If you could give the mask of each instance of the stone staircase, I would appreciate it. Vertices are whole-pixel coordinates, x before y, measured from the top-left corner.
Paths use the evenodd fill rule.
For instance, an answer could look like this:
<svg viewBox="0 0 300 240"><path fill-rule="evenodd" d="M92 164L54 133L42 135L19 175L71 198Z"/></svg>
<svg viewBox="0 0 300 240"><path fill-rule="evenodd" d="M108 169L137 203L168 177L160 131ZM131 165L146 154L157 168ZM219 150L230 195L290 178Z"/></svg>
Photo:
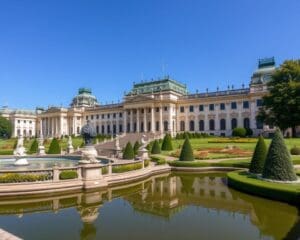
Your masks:
<svg viewBox="0 0 300 240"><path fill-rule="evenodd" d="M151 141L155 139L161 138L162 136L161 134L149 133L125 133L127 134L120 135L119 138L119 144L121 149L123 149L129 141L132 145L137 141L141 142L142 136L145 135L145 140L150 142ZM99 143L100 144L95 145L96 150L97 150L99 155L106 156L110 156L114 153L115 147L115 139L113 139L108 141L107 141Z"/></svg>

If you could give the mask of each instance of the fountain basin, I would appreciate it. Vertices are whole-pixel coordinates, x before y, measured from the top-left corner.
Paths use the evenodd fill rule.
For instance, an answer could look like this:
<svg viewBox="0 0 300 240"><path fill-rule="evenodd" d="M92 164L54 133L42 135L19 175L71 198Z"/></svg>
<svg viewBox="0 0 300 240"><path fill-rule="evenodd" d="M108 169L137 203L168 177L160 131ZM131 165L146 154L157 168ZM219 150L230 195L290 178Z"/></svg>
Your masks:
<svg viewBox="0 0 300 240"><path fill-rule="evenodd" d="M19 158L21 159L16 159L14 163L15 166L24 166L29 165L29 163L26 158Z"/></svg>

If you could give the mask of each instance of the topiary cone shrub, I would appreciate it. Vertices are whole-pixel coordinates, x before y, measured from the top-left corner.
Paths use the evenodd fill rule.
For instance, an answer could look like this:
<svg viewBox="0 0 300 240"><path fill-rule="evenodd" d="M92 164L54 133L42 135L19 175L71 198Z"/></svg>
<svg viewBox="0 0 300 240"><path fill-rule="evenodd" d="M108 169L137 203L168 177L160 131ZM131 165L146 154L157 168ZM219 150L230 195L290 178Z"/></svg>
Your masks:
<svg viewBox="0 0 300 240"><path fill-rule="evenodd" d="M130 160L134 159L134 151L132 146L130 142L128 142L124 150L123 155L123 159Z"/></svg>
<svg viewBox="0 0 300 240"><path fill-rule="evenodd" d="M261 174L263 170L267 153L267 147L265 143L264 138L261 136L260 136L256 145L254 153L252 157L251 164L250 162L249 172L256 174Z"/></svg>
<svg viewBox="0 0 300 240"><path fill-rule="evenodd" d="M158 140L155 140L152 147L151 154L160 154L161 152L161 150Z"/></svg>
<svg viewBox="0 0 300 240"><path fill-rule="evenodd" d="M232 136L237 137L245 137L247 133L247 130L245 128L237 127L238 128L234 128L232 132Z"/></svg>
<svg viewBox="0 0 300 240"><path fill-rule="evenodd" d="M38 149L38 142L36 138L35 138L31 145L29 152L29 153L33 154L31 153L37 153Z"/></svg>
<svg viewBox="0 0 300 240"><path fill-rule="evenodd" d="M182 148L179 159L181 161L192 161L194 160L193 151L193 150L190 143L189 138L186 138L182 147Z"/></svg>
<svg viewBox="0 0 300 240"><path fill-rule="evenodd" d="M60 154L61 152L60 146L58 140L55 138L54 137L50 144L49 151L48 149L48 154Z"/></svg>
<svg viewBox="0 0 300 240"><path fill-rule="evenodd" d="M137 156L138 152L140 145L138 141L136 141L133 148L135 156L136 154Z"/></svg>
<svg viewBox="0 0 300 240"><path fill-rule="evenodd" d="M173 150L172 141L171 135L170 134L166 134L163 140L163 141L162 145L161 150L165 151L169 151Z"/></svg>
<svg viewBox="0 0 300 240"><path fill-rule="evenodd" d="M263 178L275 180L280 181L293 181L297 180L297 177L295 173L294 168L292 164L290 155L288 150L284 142L283 136L279 130L278 129L275 133L270 146L269 149L266 159L262 174Z"/></svg>

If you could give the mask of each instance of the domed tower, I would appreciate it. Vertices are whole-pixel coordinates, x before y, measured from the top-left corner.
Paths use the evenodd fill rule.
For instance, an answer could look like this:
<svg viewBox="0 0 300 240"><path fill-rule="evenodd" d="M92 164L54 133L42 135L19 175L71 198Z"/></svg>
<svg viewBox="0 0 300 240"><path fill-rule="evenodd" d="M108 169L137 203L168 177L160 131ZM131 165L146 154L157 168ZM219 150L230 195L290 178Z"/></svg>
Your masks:
<svg viewBox="0 0 300 240"><path fill-rule="evenodd" d="M87 88L79 88L78 93L78 95L73 98L71 105L71 107L91 107L99 105L99 104L96 98L92 93L91 89Z"/></svg>

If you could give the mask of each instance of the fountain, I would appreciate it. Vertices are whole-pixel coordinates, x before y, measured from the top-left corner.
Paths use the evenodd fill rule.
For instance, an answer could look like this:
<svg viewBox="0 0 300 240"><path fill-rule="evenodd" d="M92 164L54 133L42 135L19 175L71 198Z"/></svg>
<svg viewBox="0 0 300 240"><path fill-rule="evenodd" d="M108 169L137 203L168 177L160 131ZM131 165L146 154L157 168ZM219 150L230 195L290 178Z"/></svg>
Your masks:
<svg viewBox="0 0 300 240"><path fill-rule="evenodd" d="M23 145L24 140L22 136L19 136L16 149L14 150L14 154L16 157L16 159L14 163L15 166L20 166L29 165L29 164L26 158L23 157L26 156L26 151Z"/></svg>
<svg viewBox="0 0 300 240"><path fill-rule="evenodd" d="M96 135L96 132L90 121L88 120L86 125L83 126L81 130L81 134L84 140L85 145L82 150L82 154L81 159L79 162L81 164L86 164L97 163L101 162L97 160L98 153L93 145L93 139Z"/></svg>

